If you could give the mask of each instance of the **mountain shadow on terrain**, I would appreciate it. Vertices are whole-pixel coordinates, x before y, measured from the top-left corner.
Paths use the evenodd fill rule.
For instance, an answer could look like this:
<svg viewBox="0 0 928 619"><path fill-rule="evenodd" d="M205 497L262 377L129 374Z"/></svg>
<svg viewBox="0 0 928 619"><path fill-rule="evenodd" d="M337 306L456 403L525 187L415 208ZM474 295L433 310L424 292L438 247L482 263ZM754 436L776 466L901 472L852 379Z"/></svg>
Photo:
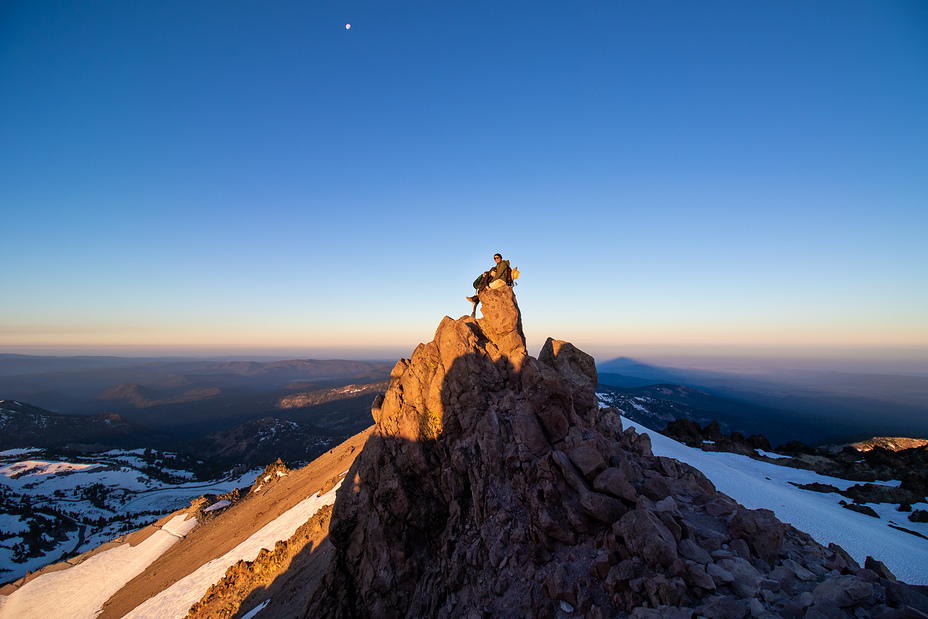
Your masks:
<svg viewBox="0 0 928 619"><path fill-rule="evenodd" d="M699 370L687 368L664 368L639 363L625 357L600 364L602 384L623 389L644 388L653 385L679 385L693 388L720 399L702 404L703 409L724 423L723 415L731 415L732 429L742 432L764 432L775 443L795 439L811 444L850 442L874 436L897 436L928 437L928 376L774 368L755 374ZM783 437L783 430L794 433Z"/></svg>
<svg viewBox="0 0 928 619"><path fill-rule="evenodd" d="M28 447L55 449L80 446L117 447L127 448L163 446L173 441L172 437L164 433L155 431L128 420L115 413L102 413L94 415L68 415L55 413L25 403L9 400L0 400L0 450Z"/></svg>
<svg viewBox="0 0 928 619"><path fill-rule="evenodd" d="M852 433L860 434L853 422L840 421L821 415L813 415L755 405L712 394L693 387L675 384L659 383L630 388L613 386L613 375L600 375L599 391L604 403L619 408L627 418L651 428L659 429L676 420L687 419L703 425L716 420L726 433L737 432L745 435L765 434L774 446L796 440L809 444L833 442Z"/></svg>
<svg viewBox="0 0 928 619"><path fill-rule="evenodd" d="M483 318L444 319L432 340L395 365L387 394L373 405L376 427L338 492L328 532L335 551L322 585L311 598L304 617L553 617L576 613L590 617L730 617L805 616L852 617L855 611L874 615L909 606L928 610L928 598L899 582L877 561L869 559L863 569L836 544L824 549L807 535L778 521L769 510L748 510L720 492L698 470L672 459L653 456L648 435L624 429L617 409L600 409L596 398L597 372L592 358L570 344L549 339L536 359L526 355L520 313L510 288L482 291Z"/></svg>

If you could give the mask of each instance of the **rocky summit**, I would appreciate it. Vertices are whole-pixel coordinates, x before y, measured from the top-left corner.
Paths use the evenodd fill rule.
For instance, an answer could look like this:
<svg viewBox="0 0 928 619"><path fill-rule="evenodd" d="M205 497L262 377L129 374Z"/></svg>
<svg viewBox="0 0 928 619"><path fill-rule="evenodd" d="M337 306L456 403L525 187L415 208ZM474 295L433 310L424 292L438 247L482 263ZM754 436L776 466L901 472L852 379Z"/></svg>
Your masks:
<svg viewBox="0 0 928 619"><path fill-rule="evenodd" d="M519 308L510 287L481 292L483 318L443 319L432 340L395 365L386 394L374 402L375 429L338 492L329 533L335 552L323 581L309 602L305 617L653 617L733 619L748 617L925 617L928 601L920 589L899 583L880 562L869 558L863 568L838 546L823 547L807 535L778 521L770 510L748 510L717 490L698 470L677 461L652 455L649 436L624 428L617 409L599 409L595 395L597 373L593 358L566 342L548 339L537 359L527 355Z"/></svg>

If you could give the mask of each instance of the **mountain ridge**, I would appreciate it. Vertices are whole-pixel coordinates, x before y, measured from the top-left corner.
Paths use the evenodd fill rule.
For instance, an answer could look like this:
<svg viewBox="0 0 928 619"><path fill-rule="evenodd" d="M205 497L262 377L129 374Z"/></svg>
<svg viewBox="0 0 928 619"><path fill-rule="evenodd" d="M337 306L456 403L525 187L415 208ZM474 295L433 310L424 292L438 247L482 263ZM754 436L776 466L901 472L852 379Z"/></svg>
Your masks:
<svg viewBox="0 0 928 619"><path fill-rule="evenodd" d="M552 617L576 613L592 617L620 616L677 617L847 616L841 608L861 609L864 613L888 611L889 591L910 592L873 558L862 568L836 544L825 549L806 534L780 522L769 509L748 510L719 492L701 472L676 460L652 455L650 436L624 428L617 409L600 409L596 398L597 372L593 359L567 342L548 339L537 359L526 355L520 313L510 288L481 292L483 318L443 319L432 340L395 365L387 393L373 405L376 428L337 493L329 532L335 553L321 588L314 594L304 617L455 617L459 616Z"/></svg>

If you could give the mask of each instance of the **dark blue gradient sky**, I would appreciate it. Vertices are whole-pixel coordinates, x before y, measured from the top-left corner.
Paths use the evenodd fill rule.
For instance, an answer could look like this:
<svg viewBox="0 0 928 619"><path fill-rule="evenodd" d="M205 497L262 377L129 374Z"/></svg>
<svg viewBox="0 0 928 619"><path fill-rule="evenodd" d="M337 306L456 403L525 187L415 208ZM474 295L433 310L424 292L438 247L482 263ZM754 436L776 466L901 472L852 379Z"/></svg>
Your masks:
<svg viewBox="0 0 928 619"><path fill-rule="evenodd" d="M525 274L517 291L531 345L550 335L613 356L648 346L788 349L928 347L928 7L920 2L202 2L5 2L0 6L0 352L70 351L235 352L404 351L430 337L442 316L468 313L469 284L499 250Z"/></svg>

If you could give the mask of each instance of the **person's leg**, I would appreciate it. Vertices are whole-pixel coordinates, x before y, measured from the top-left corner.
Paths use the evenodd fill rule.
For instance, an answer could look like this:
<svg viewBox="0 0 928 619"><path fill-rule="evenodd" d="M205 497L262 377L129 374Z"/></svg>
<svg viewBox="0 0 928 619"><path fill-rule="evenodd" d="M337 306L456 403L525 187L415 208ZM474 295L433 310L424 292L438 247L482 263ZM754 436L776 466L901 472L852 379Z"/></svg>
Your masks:
<svg viewBox="0 0 928 619"><path fill-rule="evenodd" d="M475 287L475 293L473 297L466 297L466 299L474 304L474 310L476 310L476 306L479 302L478 295L486 288L489 278L488 273L484 273L477 283Z"/></svg>
<svg viewBox="0 0 928 619"><path fill-rule="evenodd" d="M483 291L487 286L489 282L490 277L488 273L484 273L479 282L476 288L477 294Z"/></svg>

